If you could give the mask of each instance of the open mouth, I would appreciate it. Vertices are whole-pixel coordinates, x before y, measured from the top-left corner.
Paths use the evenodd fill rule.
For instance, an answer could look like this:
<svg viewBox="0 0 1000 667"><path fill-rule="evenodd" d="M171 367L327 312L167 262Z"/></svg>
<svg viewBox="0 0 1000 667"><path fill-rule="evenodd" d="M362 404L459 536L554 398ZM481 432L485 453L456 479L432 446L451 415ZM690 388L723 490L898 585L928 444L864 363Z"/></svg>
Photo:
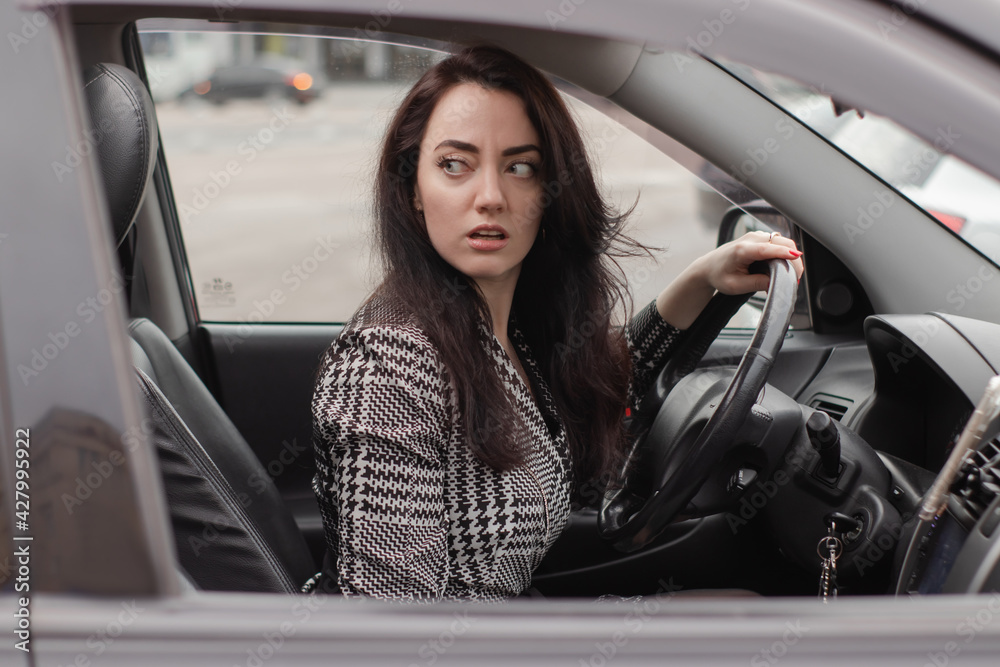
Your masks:
<svg viewBox="0 0 1000 667"><path fill-rule="evenodd" d="M475 239L496 240L507 239L507 232L500 225L480 225L475 228L468 234L469 238Z"/></svg>
<svg viewBox="0 0 1000 667"><path fill-rule="evenodd" d="M509 238L506 232L502 227L495 225L481 225L470 232L467 237L469 245L476 250L488 251L499 250L506 246Z"/></svg>

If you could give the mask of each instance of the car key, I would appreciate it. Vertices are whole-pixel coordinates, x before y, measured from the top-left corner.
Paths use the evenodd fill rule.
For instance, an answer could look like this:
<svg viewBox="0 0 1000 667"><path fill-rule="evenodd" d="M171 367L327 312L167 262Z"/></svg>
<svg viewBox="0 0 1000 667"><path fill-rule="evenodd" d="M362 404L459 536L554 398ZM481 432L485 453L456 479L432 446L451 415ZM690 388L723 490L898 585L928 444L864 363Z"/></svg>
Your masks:
<svg viewBox="0 0 1000 667"><path fill-rule="evenodd" d="M837 585L836 581L837 575L836 563L843 550L843 544L838 535L837 517L827 517L828 533L818 542L817 551L822 561L819 589L819 597L826 604L830 598L837 598Z"/></svg>

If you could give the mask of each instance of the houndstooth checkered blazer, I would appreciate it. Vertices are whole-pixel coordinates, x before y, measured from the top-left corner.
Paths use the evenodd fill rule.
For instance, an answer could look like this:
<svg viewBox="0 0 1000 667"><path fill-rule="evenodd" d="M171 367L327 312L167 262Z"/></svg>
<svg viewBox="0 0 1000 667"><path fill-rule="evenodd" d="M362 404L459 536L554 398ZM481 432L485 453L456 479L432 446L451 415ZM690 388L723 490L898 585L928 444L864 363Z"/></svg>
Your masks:
<svg viewBox="0 0 1000 667"><path fill-rule="evenodd" d="M525 465L500 474L479 461L468 448L455 397L435 347L410 318L377 298L361 308L331 347L319 375L312 404L317 472L313 484L323 517L330 564L335 565L338 588L346 594L405 601L433 601L445 599L500 601L523 592L530 585L531 575L566 524L570 513L571 469L564 428L537 364L515 327L511 337L536 388L538 402L534 400L495 336L489 348L497 370L523 419L517 434L529 453ZM626 333L633 360L633 395L643 395L679 333L661 319L653 302L630 321Z"/></svg>

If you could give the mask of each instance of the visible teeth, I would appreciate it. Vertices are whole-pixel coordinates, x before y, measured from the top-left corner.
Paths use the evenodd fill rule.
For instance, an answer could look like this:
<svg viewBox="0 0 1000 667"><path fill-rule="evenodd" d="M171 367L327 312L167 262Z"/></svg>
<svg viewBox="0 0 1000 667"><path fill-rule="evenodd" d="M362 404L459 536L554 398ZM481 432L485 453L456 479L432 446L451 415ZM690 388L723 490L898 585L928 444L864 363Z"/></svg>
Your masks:
<svg viewBox="0 0 1000 667"><path fill-rule="evenodd" d="M479 237L503 238L503 233L495 231L477 231L472 236Z"/></svg>

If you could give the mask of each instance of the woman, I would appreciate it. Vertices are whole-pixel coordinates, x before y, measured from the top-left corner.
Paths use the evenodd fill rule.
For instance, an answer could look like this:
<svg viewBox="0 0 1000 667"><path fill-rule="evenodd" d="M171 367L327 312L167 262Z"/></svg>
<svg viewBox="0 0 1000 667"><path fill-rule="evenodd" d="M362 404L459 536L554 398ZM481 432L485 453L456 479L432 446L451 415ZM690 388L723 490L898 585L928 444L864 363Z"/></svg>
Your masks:
<svg viewBox="0 0 1000 667"><path fill-rule="evenodd" d="M742 293L767 288L767 277L747 273L751 261L800 256L790 240L754 233L696 260L621 332L611 324L615 305L621 303L625 288L607 257L642 249L621 234L623 217L614 214L599 195L579 132L555 89L540 73L503 49L474 46L437 64L414 85L389 126L379 164L376 189L376 235L386 273L383 281L332 345L320 368L313 404L317 473L314 483L324 520L328 551L323 573L346 594L419 601L454 599L500 601L528 588L532 573L567 522L574 491L613 470L623 447L622 419L631 397L641 396L670 351L678 332L690 325L715 291Z"/></svg>

